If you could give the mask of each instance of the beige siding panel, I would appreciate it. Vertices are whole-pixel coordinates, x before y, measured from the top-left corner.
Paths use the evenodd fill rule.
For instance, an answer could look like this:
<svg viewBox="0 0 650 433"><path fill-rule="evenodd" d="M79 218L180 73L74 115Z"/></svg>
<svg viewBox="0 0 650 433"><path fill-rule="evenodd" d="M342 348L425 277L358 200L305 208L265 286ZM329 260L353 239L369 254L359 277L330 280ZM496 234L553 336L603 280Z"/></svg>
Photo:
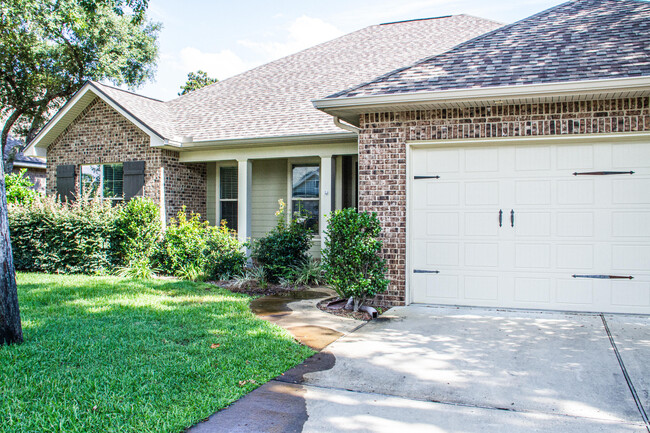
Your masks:
<svg viewBox="0 0 650 433"><path fill-rule="evenodd" d="M207 189L206 187L207 198L206 202L207 204L206 219L212 225L217 225L216 204L216 163L208 163L207 166Z"/></svg>
<svg viewBox="0 0 650 433"><path fill-rule="evenodd" d="M277 220L275 214L279 207L278 200L281 199L287 201L287 159L269 159L267 160L254 160L252 174L252 234L253 238L258 238L262 237L275 226Z"/></svg>

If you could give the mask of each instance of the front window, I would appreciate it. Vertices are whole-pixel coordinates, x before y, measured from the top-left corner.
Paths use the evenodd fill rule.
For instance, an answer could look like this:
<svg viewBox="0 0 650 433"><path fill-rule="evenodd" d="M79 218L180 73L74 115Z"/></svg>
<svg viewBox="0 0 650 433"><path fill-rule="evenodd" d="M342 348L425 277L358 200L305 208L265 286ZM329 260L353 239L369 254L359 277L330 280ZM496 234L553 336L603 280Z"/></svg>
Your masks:
<svg viewBox="0 0 650 433"><path fill-rule="evenodd" d="M238 206L237 202L238 198L238 171L237 167L220 167L220 220L226 222L228 229L237 230L238 226Z"/></svg>
<svg viewBox="0 0 650 433"><path fill-rule="evenodd" d="M319 233L319 204L320 182L320 171L319 166L311 165L294 165L292 168L292 215L298 212L307 216L306 226L312 229L315 233Z"/></svg>
<svg viewBox="0 0 650 433"><path fill-rule="evenodd" d="M97 196L104 199L119 201L123 200L123 164L118 164L84 165L81 167L80 188L82 196L87 197L92 197Z"/></svg>

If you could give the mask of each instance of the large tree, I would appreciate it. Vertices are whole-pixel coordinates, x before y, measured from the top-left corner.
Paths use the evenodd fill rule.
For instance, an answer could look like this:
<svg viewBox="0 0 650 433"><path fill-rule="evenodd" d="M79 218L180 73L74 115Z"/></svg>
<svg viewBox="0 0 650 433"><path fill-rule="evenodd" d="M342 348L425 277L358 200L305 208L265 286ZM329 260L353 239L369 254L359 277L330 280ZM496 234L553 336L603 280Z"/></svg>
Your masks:
<svg viewBox="0 0 650 433"><path fill-rule="evenodd" d="M109 81L117 85L136 87L153 76L157 54L157 36L161 25L147 21L145 14L148 0L8 0L0 2L0 117L5 119L0 136L0 155L4 153L9 133L24 138L28 144L52 114L88 80ZM8 223L3 158L0 158L0 316L0 344L22 342L22 336Z"/></svg>
<svg viewBox="0 0 650 433"><path fill-rule="evenodd" d="M218 82L218 79L209 77L207 73L199 69L196 73L192 72L188 73L188 77L186 82L181 88L181 92L177 95L184 95L193 91L214 83Z"/></svg>

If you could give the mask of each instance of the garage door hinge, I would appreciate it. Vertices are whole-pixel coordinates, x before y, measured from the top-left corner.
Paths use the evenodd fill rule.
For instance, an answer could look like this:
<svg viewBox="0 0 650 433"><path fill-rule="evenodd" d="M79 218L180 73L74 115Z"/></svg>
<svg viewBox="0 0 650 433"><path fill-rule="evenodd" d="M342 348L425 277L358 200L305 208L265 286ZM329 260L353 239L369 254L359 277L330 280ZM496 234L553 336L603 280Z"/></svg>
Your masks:
<svg viewBox="0 0 650 433"><path fill-rule="evenodd" d="M575 275L575 274L571 276L574 278L584 278L605 279L631 279L635 278L632 276L609 275Z"/></svg>
<svg viewBox="0 0 650 433"><path fill-rule="evenodd" d="M414 180L425 179L438 179L441 177L437 175L433 176L414 176Z"/></svg>
<svg viewBox="0 0 650 433"><path fill-rule="evenodd" d="M430 273L437 274L441 272L437 270L427 270L415 269L414 268L413 273Z"/></svg>
<svg viewBox="0 0 650 433"><path fill-rule="evenodd" d="M574 172L573 174L574 176L585 175L610 175L627 174L631 175L635 173L634 171L596 171L592 172Z"/></svg>

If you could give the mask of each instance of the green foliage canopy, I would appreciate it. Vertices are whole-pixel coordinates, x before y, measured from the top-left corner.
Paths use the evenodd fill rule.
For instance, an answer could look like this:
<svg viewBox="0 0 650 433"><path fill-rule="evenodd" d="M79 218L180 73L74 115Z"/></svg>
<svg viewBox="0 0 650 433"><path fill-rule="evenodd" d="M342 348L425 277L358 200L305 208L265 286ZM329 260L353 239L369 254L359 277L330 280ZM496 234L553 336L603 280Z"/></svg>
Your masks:
<svg viewBox="0 0 650 433"><path fill-rule="evenodd" d="M88 80L109 81L116 85L138 86L153 76L158 49L157 40L160 24L148 21L144 14L147 4L146 0L13 0L0 3L0 117L6 118L0 142L3 150L10 130L15 127L15 135L25 137L27 143L31 140L53 112L58 108Z"/></svg>
<svg viewBox="0 0 650 433"><path fill-rule="evenodd" d="M177 95L184 95L193 91L214 83L218 82L218 79L209 77L207 73L199 69L196 73L192 72L188 73L188 77L186 82L181 88L181 92Z"/></svg>

